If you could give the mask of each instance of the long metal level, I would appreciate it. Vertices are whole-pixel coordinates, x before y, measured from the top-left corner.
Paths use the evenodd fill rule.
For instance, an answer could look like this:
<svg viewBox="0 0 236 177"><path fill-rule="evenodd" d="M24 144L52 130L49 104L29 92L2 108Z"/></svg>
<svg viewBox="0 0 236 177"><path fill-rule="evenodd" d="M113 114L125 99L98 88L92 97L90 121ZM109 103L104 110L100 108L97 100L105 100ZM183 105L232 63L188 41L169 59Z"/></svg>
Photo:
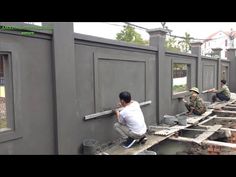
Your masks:
<svg viewBox="0 0 236 177"><path fill-rule="evenodd" d="M87 120L95 118L106 115L113 114L113 111L112 110L108 110L106 111L98 112L93 114L87 115L84 117L84 120ZM140 105L141 107L147 105L151 104L153 102L150 100L148 101L147 101L140 103ZM124 108L120 108L118 110L120 111Z"/></svg>

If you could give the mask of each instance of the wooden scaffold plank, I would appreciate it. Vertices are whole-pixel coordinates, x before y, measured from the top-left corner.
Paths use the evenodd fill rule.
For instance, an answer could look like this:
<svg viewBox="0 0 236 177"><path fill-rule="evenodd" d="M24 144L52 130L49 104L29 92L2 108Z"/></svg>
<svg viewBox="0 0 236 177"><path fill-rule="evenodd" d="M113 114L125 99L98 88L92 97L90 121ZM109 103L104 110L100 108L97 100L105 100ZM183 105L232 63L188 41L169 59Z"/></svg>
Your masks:
<svg viewBox="0 0 236 177"><path fill-rule="evenodd" d="M207 139L208 138L212 135L222 127L222 125L216 125L209 127L209 129L205 130L207 131L201 134L196 138L195 139L194 141L199 144L201 144L202 141Z"/></svg>

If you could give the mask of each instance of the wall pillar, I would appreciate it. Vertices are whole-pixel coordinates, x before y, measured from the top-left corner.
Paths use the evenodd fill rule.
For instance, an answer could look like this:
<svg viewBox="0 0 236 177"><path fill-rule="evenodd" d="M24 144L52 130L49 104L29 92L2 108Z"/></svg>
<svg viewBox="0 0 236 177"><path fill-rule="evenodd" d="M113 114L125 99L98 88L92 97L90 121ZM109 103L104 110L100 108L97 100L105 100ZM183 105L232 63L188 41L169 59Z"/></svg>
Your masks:
<svg viewBox="0 0 236 177"><path fill-rule="evenodd" d="M222 49L220 48L212 48L212 50L217 57L218 60L217 65L217 87L219 90L220 86L221 74L221 53Z"/></svg>
<svg viewBox="0 0 236 177"><path fill-rule="evenodd" d="M55 106L56 128L55 133L56 131L57 154L70 154L74 153L71 149L71 145L75 140L71 137L74 137L73 129L77 127L73 127L76 123L76 102L77 104L76 97L75 68L75 59L74 52L75 54L74 43L74 31L72 22L45 22L41 25L52 26L53 30L53 42L52 40L53 58L54 83L55 101Z"/></svg>
<svg viewBox="0 0 236 177"><path fill-rule="evenodd" d="M196 82L196 88L197 86L201 94L202 90L202 65L201 50L201 45L204 43L197 41L195 42L191 42L191 53L197 55L197 59L196 64L197 68L196 73L197 71L196 76L197 76L196 79L197 79Z"/></svg>
<svg viewBox="0 0 236 177"><path fill-rule="evenodd" d="M155 47L158 51L156 57L156 98L157 96L156 101L157 109L156 107L157 115L157 124L160 123L161 119L163 118L164 114L168 113L168 103L169 105L171 104L171 100L166 99L171 97L168 92L166 92L165 84L166 85L168 85L169 80L165 79L168 74L168 64L166 59L165 61L165 41L166 35L168 31L166 29L160 28L156 28L158 29L153 29L147 30L150 36L150 46Z"/></svg>
<svg viewBox="0 0 236 177"><path fill-rule="evenodd" d="M236 48L229 48L231 49L227 49L227 55L229 62L230 60L229 73L229 82L228 84L230 91L236 93L236 78L235 80L236 72Z"/></svg>

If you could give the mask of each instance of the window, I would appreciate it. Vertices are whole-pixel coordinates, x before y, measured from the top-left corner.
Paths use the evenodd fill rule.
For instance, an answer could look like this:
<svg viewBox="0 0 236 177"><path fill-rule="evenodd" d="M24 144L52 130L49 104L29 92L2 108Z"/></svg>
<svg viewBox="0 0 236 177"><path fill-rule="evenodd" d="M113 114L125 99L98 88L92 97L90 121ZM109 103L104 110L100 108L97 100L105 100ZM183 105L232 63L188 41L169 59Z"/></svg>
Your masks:
<svg viewBox="0 0 236 177"><path fill-rule="evenodd" d="M5 92L4 75L4 64L3 57L1 57L0 60L0 129L2 129L7 128L7 124L6 109L6 99Z"/></svg>
<svg viewBox="0 0 236 177"><path fill-rule="evenodd" d="M172 69L173 79L172 85L173 95L180 94L178 93L183 93L189 90L190 72L190 66L189 64L177 63L173 63Z"/></svg>
<svg viewBox="0 0 236 177"><path fill-rule="evenodd" d="M225 41L225 45L227 48L227 38Z"/></svg>
<svg viewBox="0 0 236 177"><path fill-rule="evenodd" d="M12 85L10 81L12 80L11 77L10 66L10 62L8 59L7 55L1 55L1 52L0 54L0 132L1 132L13 129L14 127L13 128L12 105L12 100L11 102L12 94Z"/></svg>

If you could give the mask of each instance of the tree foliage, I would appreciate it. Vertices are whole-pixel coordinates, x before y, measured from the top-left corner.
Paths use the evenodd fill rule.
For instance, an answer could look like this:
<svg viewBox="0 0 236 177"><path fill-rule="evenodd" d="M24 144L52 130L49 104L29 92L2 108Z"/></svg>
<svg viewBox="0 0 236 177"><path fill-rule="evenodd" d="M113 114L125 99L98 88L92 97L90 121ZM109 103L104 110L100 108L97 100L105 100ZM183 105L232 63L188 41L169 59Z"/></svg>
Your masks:
<svg viewBox="0 0 236 177"><path fill-rule="evenodd" d="M148 43L148 41L147 40L143 40L141 36L138 32L135 31L135 28L129 25L123 27L125 28L120 32L116 34L116 39L122 41L124 41L137 44L147 45Z"/></svg>
<svg viewBox="0 0 236 177"><path fill-rule="evenodd" d="M182 52L188 52L190 49L190 42L191 38L189 33L185 32L185 36L183 40L179 42L180 47Z"/></svg>
<svg viewBox="0 0 236 177"><path fill-rule="evenodd" d="M179 46L177 44L176 38L174 37L169 37L165 42L165 48L169 51L176 52L180 52L181 50Z"/></svg>

